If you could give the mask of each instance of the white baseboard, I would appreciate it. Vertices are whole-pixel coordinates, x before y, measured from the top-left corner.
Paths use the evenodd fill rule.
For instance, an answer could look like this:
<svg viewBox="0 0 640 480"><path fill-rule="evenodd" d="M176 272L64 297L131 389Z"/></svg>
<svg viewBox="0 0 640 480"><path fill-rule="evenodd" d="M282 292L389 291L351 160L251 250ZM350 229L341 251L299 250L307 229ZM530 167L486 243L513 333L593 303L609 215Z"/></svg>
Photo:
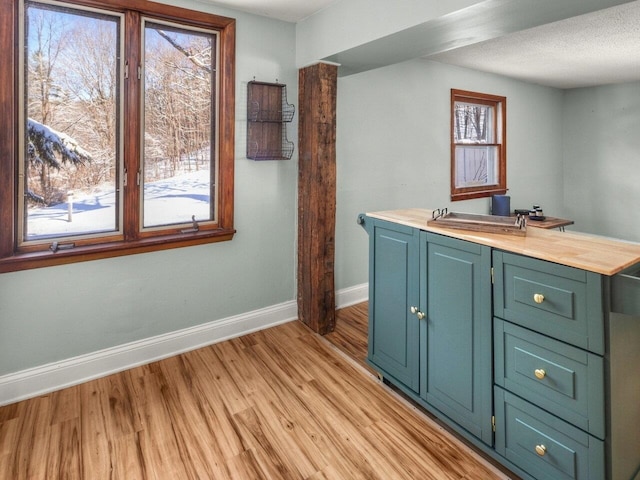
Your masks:
<svg viewBox="0 0 640 480"><path fill-rule="evenodd" d="M297 302L291 301L239 315L106 349L5 375L0 377L0 406L41 395L175 355L291 321L297 319ZM341 308L368 300L368 285L364 284L339 291L336 295L336 305Z"/></svg>
<svg viewBox="0 0 640 480"><path fill-rule="evenodd" d="M336 291L336 308L344 308L359 303L363 302L368 300L368 283L366 283Z"/></svg>

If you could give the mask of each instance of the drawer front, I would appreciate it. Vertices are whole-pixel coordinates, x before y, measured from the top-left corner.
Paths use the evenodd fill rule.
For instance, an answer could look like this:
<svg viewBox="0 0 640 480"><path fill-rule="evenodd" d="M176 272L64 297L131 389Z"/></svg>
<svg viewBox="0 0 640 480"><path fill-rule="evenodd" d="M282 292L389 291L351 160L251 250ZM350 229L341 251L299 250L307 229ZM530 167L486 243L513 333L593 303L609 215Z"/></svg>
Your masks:
<svg viewBox="0 0 640 480"><path fill-rule="evenodd" d="M514 464L539 480L603 480L605 476L605 463L604 442L538 408L516 396L496 386L495 390L496 412L496 451Z"/></svg>
<svg viewBox="0 0 640 480"><path fill-rule="evenodd" d="M599 354L604 354L604 332L602 289L602 279L598 274L506 252L494 251L493 261L494 267L494 311L496 316L508 320L544 334Z"/></svg>
<svg viewBox="0 0 640 480"><path fill-rule="evenodd" d="M495 383L601 439L605 437L604 362L602 357L566 344L498 319L494 319L494 365Z"/></svg>

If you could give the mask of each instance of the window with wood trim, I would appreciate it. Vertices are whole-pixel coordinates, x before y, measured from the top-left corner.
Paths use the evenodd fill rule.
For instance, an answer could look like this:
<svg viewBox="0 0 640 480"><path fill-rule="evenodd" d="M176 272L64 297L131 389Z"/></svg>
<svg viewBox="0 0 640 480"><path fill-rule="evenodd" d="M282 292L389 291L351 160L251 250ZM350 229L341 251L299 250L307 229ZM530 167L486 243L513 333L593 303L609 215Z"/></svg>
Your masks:
<svg viewBox="0 0 640 480"><path fill-rule="evenodd" d="M0 61L0 239L0 272L17 270L227 240L233 237L233 190L235 86L235 19L139 0L0 0L0 47L4 53Z"/></svg>
<svg viewBox="0 0 640 480"><path fill-rule="evenodd" d="M506 97L452 89L451 95L451 201L483 197L506 193Z"/></svg>

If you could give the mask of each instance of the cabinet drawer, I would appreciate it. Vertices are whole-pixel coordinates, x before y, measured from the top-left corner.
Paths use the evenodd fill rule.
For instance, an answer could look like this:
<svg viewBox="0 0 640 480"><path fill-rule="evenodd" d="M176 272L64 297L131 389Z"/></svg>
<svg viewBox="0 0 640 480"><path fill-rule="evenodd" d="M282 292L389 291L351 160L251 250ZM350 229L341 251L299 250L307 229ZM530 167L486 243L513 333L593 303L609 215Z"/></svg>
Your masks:
<svg viewBox="0 0 640 480"><path fill-rule="evenodd" d="M494 365L495 383L599 438L603 439L605 434L604 375L603 358L594 354L549 338L501 320L494 318Z"/></svg>
<svg viewBox="0 0 640 480"><path fill-rule="evenodd" d="M494 250L493 258L494 270L494 311L497 316L574 345L604 355L604 333L602 289L601 275L545 261Z"/></svg>
<svg viewBox="0 0 640 480"><path fill-rule="evenodd" d="M496 451L510 461L539 480L601 480L605 478L605 463L604 442L580 430L497 386L495 390L496 414Z"/></svg>

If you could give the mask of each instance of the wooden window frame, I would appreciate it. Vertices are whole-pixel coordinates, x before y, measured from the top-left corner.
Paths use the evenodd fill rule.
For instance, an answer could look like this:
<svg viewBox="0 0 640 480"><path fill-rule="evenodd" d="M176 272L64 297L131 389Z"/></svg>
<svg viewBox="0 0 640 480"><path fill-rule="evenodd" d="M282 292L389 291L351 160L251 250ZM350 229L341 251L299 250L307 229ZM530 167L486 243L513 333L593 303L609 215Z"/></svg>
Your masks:
<svg viewBox="0 0 640 480"><path fill-rule="evenodd" d="M140 63L140 34L138 25L142 16L190 25L217 31L219 44L218 79L218 122L214 135L218 137L218 165L216 183L217 221L211 222L192 232L183 232L184 227L163 230L152 234L141 229L139 220L141 196L136 183L137 173L140 169L140 140L131 141L132 136L124 146L124 166L128 183L123 196L124 216L122 223L122 234L102 238L100 243L77 242L74 248L54 252L48 249L19 249L17 236L18 206L18 108L19 74L18 29L20 2L13 0L0 0L0 47L4 53L0 57L0 186L0 273L183 247L229 240L233 238L235 231L233 225L234 211L235 99L235 19L143 0L60 0L67 4L78 5L125 13L125 56L132 66ZM140 81L124 84L124 131L139 132L141 127L140 112Z"/></svg>
<svg viewBox="0 0 640 480"><path fill-rule="evenodd" d="M463 90L451 89L451 121L450 125L451 147L451 201L455 201L486 197L499 194L507 193L506 170L507 166L506 147L507 140L506 136L507 108L506 97ZM457 145L472 145L493 146L497 147L498 159L497 163L498 175L498 184L488 186L456 187L456 149ZM455 103L460 101L491 106L495 108L494 129L497 138L495 144L477 143L479 144L467 143L463 144L455 142Z"/></svg>

